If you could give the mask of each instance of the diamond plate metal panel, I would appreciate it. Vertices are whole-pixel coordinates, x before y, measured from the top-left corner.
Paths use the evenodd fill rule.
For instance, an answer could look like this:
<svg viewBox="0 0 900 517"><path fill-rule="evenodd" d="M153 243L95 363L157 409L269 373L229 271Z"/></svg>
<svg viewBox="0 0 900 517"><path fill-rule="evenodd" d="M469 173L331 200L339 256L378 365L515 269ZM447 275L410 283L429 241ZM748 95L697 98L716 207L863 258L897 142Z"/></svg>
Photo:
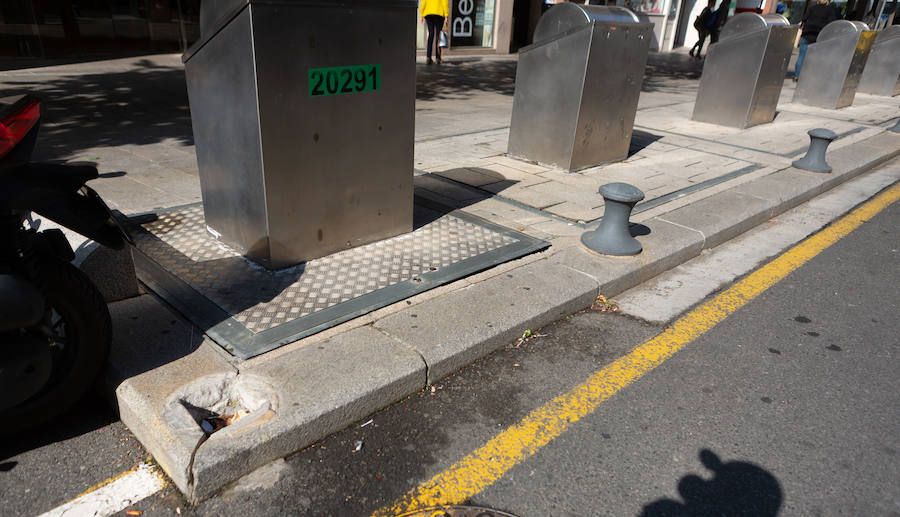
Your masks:
<svg viewBox="0 0 900 517"><path fill-rule="evenodd" d="M319 331L362 314L359 303L347 303L365 298L373 310L425 290L547 246L544 242L460 212L443 215L410 233L337 253L283 270L273 271L262 268L219 243L206 229L202 206L198 204L158 214L158 219L135 228L134 235L137 249L154 264L138 260L139 273L148 285L170 301L201 327L210 325L201 318L192 318L192 307L211 303L224 314L230 327L220 336L211 331L211 336L236 355L248 357L277 346L267 342L263 334L277 335L282 343L296 335ZM185 283L190 289L174 289L177 282ZM193 292L194 300L184 300L186 293ZM299 332L284 332L286 324ZM323 310L329 314L321 324ZM303 319L316 320L305 325Z"/></svg>

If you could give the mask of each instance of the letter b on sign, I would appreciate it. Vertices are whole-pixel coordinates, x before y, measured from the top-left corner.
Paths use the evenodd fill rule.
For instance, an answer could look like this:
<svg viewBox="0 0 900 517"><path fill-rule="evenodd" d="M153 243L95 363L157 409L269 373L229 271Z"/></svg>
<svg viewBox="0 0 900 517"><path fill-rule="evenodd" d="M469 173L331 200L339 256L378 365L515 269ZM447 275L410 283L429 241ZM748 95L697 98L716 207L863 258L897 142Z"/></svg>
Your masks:
<svg viewBox="0 0 900 517"><path fill-rule="evenodd" d="M452 35L455 37L472 37L472 19L468 17L463 18L454 18L452 26Z"/></svg>

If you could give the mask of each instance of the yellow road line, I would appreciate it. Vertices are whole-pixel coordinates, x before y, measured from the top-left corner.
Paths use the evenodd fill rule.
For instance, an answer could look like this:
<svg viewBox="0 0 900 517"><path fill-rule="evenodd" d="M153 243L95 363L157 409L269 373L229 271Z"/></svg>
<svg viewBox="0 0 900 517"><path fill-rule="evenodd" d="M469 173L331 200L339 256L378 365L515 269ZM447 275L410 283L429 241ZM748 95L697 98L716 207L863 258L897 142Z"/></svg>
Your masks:
<svg viewBox="0 0 900 517"><path fill-rule="evenodd" d="M397 515L427 507L458 504L479 493L499 479L508 471L564 432L570 425L593 412L601 403L657 366L741 307L900 198L900 184L896 184L815 235L803 241L713 299L682 317L657 336L638 346L629 353L595 373L584 382L533 411L520 422L504 431L447 469L404 495L392 506L375 511L374 516Z"/></svg>

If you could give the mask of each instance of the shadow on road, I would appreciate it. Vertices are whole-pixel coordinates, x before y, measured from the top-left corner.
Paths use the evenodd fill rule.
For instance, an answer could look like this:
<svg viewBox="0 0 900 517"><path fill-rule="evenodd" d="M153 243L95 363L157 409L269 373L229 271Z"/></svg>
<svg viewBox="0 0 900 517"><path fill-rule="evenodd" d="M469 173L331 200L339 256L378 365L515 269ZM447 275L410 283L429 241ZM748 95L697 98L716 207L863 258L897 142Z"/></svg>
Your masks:
<svg viewBox="0 0 900 517"><path fill-rule="evenodd" d="M18 461L6 461L26 451L37 449L100 429L118 421L118 417L105 400L94 393L89 393L64 414L26 433L14 436L4 441L0 446L0 473L10 471L18 466Z"/></svg>
<svg viewBox="0 0 900 517"><path fill-rule="evenodd" d="M708 480L694 474L685 475L678 483L678 492L684 502L668 499L660 499L645 506L641 516L650 517L739 516L772 517L777 515L783 499L783 493L779 482L770 472L755 464L739 461L723 462L715 453L707 449L702 449L699 454L699 459L705 467L713 472L713 477Z"/></svg>

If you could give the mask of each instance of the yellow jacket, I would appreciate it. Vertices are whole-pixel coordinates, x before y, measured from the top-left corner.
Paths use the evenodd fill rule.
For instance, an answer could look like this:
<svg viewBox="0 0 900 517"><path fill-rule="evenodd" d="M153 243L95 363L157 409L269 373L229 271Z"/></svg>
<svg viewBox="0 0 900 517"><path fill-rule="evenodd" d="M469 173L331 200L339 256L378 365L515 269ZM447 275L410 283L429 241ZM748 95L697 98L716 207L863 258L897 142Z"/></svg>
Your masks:
<svg viewBox="0 0 900 517"><path fill-rule="evenodd" d="M448 0L420 0L420 16L424 18L426 15L438 15L447 18L448 16Z"/></svg>

